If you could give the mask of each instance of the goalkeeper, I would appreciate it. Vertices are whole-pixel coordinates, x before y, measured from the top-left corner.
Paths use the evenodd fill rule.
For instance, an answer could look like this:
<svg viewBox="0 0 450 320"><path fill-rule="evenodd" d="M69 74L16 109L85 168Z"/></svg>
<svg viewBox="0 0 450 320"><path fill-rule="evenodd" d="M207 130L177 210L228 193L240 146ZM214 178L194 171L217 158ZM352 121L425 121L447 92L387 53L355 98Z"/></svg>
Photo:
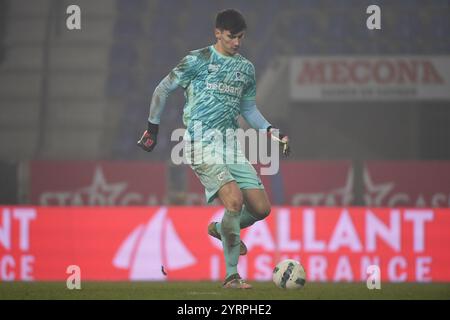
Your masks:
<svg viewBox="0 0 450 320"><path fill-rule="evenodd" d="M289 154L288 137L278 133L262 115L255 104L256 90L255 70L253 64L238 53L246 28L246 23L241 13L231 8L218 13L216 17L215 31L216 43L203 49L192 51L162 80L153 93L149 112L148 127L138 143L145 151L152 151L156 144L160 119L169 93L179 87L184 88L186 100L183 112L183 121L187 129L185 136L195 142L200 140L200 147L210 147L217 143L214 136L203 134L200 139L197 133L200 126L202 134L209 130L217 130L227 137L227 129L238 129L237 119L240 114L255 129L264 130L275 139L279 141L285 155ZM247 248L240 238L240 231L267 217L270 212L270 203L261 181L252 165L245 159L238 163L229 163L221 161L211 161L216 157L235 156L243 156L236 143L232 149L228 148L223 155L212 155L204 149L200 153L202 160L198 161L197 153L195 153L194 160L190 165L205 188L208 204L218 197L226 208L221 222L213 222L208 227L208 234L222 241L226 267L226 275L223 288L248 289L252 287L239 276L237 269L239 256L247 254Z"/></svg>

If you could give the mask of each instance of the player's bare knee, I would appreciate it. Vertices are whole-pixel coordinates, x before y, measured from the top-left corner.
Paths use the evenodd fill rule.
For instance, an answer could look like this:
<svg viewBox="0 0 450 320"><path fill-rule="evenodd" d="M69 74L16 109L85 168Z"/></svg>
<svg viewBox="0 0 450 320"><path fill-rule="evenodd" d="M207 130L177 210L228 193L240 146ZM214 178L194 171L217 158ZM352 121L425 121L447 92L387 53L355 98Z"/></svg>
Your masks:
<svg viewBox="0 0 450 320"><path fill-rule="evenodd" d="M271 207L270 206L266 206L266 208L265 206L262 212L263 219L267 218L270 214L271 211Z"/></svg>
<svg viewBox="0 0 450 320"><path fill-rule="evenodd" d="M237 187L236 189L232 189L230 193L228 194L226 198L225 205L226 209L233 212L241 212L243 206L243 202L244 202L242 193Z"/></svg>
<svg viewBox="0 0 450 320"><path fill-rule="evenodd" d="M230 199L229 199L227 204L226 205L226 209L233 212L241 212L243 204L243 200L242 196L237 195Z"/></svg>
<svg viewBox="0 0 450 320"><path fill-rule="evenodd" d="M254 213L255 217L261 220L265 219L270 214L271 210L270 204L269 206L265 205L266 206L259 206Z"/></svg>

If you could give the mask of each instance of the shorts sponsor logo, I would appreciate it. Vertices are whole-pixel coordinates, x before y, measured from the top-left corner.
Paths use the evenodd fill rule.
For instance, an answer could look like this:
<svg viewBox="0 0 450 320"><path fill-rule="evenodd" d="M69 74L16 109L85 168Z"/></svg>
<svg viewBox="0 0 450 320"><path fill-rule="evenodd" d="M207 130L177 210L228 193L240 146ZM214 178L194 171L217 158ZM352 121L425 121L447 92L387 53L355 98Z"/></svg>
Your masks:
<svg viewBox="0 0 450 320"><path fill-rule="evenodd" d="M222 181L224 178L225 172L221 172L217 175L217 179L220 181Z"/></svg>

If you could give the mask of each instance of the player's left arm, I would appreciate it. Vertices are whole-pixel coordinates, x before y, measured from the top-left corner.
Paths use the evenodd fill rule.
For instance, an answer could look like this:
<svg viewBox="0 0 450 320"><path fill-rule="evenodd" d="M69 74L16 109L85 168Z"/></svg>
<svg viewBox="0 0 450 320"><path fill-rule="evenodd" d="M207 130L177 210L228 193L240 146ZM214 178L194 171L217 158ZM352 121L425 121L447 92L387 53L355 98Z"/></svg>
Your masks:
<svg viewBox="0 0 450 320"><path fill-rule="evenodd" d="M279 131L279 129L274 128L264 117L261 113L256 105L256 79L254 66L251 64L249 64L250 77L250 81L246 86L243 93L240 111L243 117L252 128L260 130L267 130L268 135L273 139L279 142L283 149L283 155L287 156L290 154L289 137Z"/></svg>
<svg viewBox="0 0 450 320"><path fill-rule="evenodd" d="M241 104L241 114L248 124L253 128L259 130L267 130L267 132L272 138L280 143L283 149L283 155L287 156L290 154L289 137L279 131L279 129L274 128L264 117L259 110L256 104L255 100L243 100Z"/></svg>

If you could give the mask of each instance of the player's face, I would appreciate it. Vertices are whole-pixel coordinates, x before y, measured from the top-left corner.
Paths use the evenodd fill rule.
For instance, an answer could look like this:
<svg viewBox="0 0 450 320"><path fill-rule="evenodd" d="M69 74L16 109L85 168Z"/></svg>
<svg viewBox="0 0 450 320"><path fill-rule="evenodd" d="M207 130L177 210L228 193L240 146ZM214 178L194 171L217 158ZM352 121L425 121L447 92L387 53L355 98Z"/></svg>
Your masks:
<svg viewBox="0 0 450 320"><path fill-rule="evenodd" d="M218 43L224 54L227 55L231 56L237 53L241 45L244 35L245 31L242 31L236 34L232 34L230 31L226 30L221 31L223 30L216 29L215 33L217 40Z"/></svg>

